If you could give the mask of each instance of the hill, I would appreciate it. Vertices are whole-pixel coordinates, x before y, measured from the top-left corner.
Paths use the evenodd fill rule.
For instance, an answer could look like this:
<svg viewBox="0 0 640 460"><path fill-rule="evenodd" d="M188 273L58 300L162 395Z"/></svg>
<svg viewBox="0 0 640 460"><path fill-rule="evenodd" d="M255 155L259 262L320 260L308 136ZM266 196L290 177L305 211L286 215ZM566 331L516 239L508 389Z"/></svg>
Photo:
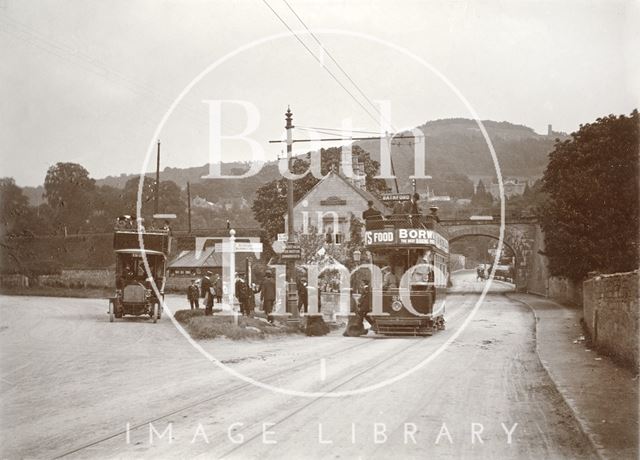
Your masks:
<svg viewBox="0 0 640 460"><path fill-rule="evenodd" d="M425 134L426 148L426 170L429 175L461 174L471 177L496 177L495 169L489 149L481 132L475 121L467 119L449 119L432 121L418 127ZM537 178L541 176L547 163L549 152L553 150L555 137L537 134L531 128L506 122L487 121L483 123L495 149L502 175L526 178ZM414 162L414 146L410 139L399 139L392 142L391 153L400 188L407 191L410 186L408 177L413 174ZM364 141L357 144L371 154L372 158L379 160L380 154L380 146L378 141Z"/></svg>
<svg viewBox="0 0 640 460"><path fill-rule="evenodd" d="M427 174L435 177L453 174L460 174L472 178L495 176L495 168L483 136L474 120L457 118L430 121L418 127L426 135ZM548 161L548 154L553 148L556 135L563 138L567 135L556 133L552 136L536 134L534 130L526 126L487 120L483 122L492 141L500 164L502 175L521 178L540 178ZM217 179L204 181L201 176L208 175L208 165L185 168L165 168L161 173L162 180L173 181L183 190L189 181L192 185L192 196L200 196L210 201L237 199L243 198L252 202L254 193L259 186L280 176L275 162L269 162L254 176L240 180ZM413 173L414 148L410 139L399 139L393 142L391 153L400 188L405 191L410 188L409 176ZM106 185L117 188L124 188L126 182L138 174L122 174L96 180L96 185ZM378 141L363 141L356 144L370 153L373 160L380 160L380 146ZM249 168L245 162L223 163L223 174L239 174ZM40 203L43 190L42 186L34 188L24 188L32 205ZM435 185L425 181L419 188Z"/></svg>

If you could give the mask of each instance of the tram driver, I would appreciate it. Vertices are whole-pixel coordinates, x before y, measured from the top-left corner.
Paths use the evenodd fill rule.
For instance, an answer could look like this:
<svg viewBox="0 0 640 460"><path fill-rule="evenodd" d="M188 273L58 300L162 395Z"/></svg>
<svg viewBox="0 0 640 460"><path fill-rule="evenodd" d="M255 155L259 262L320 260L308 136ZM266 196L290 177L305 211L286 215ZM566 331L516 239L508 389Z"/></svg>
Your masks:
<svg viewBox="0 0 640 460"><path fill-rule="evenodd" d="M386 266L381 269L383 276L383 284L382 288L384 292L391 289L398 288L398 281L396 276L393 272L392 268L390 266Z"/></svg>

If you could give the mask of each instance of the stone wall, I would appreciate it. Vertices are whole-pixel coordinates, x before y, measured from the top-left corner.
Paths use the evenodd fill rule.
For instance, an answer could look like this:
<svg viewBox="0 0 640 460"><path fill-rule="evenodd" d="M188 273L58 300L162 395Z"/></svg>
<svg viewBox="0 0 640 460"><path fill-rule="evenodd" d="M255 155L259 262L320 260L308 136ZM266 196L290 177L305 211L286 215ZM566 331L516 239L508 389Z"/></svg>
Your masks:
<svg viewBox="0 0 640 460"><path fill-rule="evenodd" d="M41 275L35 278L35 284L42 286L72 288L115 288L115 271L110 269L78 270L80 269L63 269L60 274L48 275Z"/></svg>
<svg viewBox="0 0 640 460"><path fill-rule="evenodd" d="M15 274L10 275L0 275L0 287L7 288L16 288L29 287L29 278L24 275Z"/></svg>
<svg viewBox="0 0 640 460"><path fill-rule="evenodd" d="M583 305L585 326L593 344L598 350L610 355L620 362L637 368L639 363L638 336L640 332L639 327L640 317L638 271L608 275L600 275L585 281L583 285L584 299Z"/></svg>
<svg viewBox="0 0 640 460"><path fill-rule="evenodd" d="M548 287L549 274L548 269L548 261L544 253L545 248L544 243L544 235L539 225L535 225L535 235L533 239L531 250L527 261L528 265L527 283L526 292L533 294L545 296L549 296Z"/></svg>
<svg viewBox="0 0 640 460"><path fill-rule="evenodd" d="M583 303L583 298L582 285L563 277L550 277L548 280L547 296L563 304L575 306L581 306Z"/></svg>

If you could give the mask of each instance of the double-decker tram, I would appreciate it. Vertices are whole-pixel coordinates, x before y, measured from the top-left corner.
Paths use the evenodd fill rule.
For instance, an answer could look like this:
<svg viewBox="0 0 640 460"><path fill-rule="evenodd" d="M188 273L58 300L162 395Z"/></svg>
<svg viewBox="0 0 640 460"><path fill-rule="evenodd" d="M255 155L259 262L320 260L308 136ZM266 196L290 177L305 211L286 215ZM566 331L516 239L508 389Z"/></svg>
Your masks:
<svg viewBox="0 0 640 460"><path fill-rule="evenodd" d="M390 335L431 335L436 331L444 328L445 301L448 279L449 245L447 231L438 224L437 208L433 207L429 215L396 214L389 216L378 216L366 220L365 239L366 247L371 254L373 264L381 269L382 278L381 282L371 282L370 291L372 308L367 318L376 333ZM380 307L380 299L376 306L376 297L383 299Z"/></svg>

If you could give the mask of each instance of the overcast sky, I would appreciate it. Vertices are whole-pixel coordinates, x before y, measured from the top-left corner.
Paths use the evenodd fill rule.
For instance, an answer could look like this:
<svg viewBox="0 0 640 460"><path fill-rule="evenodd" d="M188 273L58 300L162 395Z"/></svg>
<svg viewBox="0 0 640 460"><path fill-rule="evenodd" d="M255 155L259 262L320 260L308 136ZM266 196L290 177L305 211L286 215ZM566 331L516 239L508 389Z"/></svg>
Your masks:
<svg viewBox="0 0 640 460"><path fill-rule="evenodd" d="M252 135L272 160L282 148L265 141L281 137L286 107L291 104L297 126L340 127L343 119L351 118L355 130L378 131L376 121L342 89L293 36L265 39L288 30L262 0L174 1L0 0L0 128L1 176L13 176L19 185L41 185L48 167L58 161L80 162L94 178L141 171L147 148L157 126L173 100L203 70L222 57L253 41L263 41L227 59L195 85L168 121L162 132L162 166L201 166L209 161L209 117L204 100L247 100L259 110L260 124ZM408 55L415 54L445 76L473 106L480 118L527 125L542 134L550 123L555 129L570 132L602 115L627 113L639 105L638 38L639 9L637 1L368 1L287 1L357 85L357 90L325 54L324 63L368 110L376 115L358 91L372 99L390 101L392 125L398 129L418 125L435 118L472 117L465 106L443 80ZM247 117L238 105L225 104L223 112L223 134L243 131ZM249 146L236 140L223 142L223 161L250 159ZM294 31L305 29L283 0L267 1ZM299 36L319 56L321 48L310 35Z"/></svg>

